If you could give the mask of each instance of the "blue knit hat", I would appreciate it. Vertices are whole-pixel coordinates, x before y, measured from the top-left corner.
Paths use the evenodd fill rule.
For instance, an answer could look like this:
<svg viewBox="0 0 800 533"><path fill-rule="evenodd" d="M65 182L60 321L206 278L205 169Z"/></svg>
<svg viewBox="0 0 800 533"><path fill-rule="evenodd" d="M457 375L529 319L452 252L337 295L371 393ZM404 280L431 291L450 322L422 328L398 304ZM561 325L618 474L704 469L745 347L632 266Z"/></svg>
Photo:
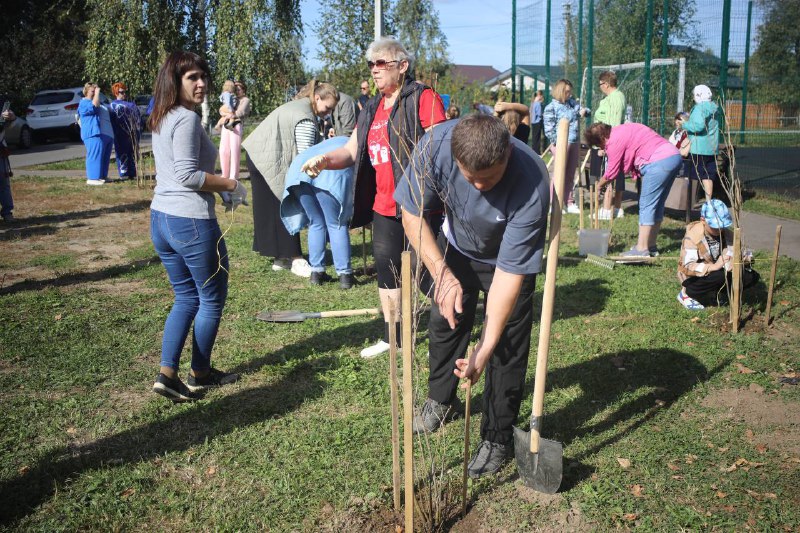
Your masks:
<svg viewBox="0 0 800 533"><path fill-rule="evenodd" d="M732 219L728 208L720 199L713 199L703 204L701 211L701 217L705 219L709 226L714 229L719 229L726 228L732 225Z"/></svg>

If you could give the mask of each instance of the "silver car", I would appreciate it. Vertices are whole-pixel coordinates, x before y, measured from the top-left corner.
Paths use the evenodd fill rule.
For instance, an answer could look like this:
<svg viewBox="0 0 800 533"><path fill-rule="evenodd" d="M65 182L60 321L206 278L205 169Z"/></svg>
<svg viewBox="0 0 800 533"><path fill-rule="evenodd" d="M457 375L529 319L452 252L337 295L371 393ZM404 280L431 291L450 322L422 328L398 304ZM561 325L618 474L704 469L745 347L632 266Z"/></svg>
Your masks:
<svg viewBox="0 0 800 533"><path fill-rule="evenodd" d="M17 116L15 120L6 122L4 127L5 139L8 145L15 145L22 149L28 149L32 144L32 131L26 120L18 116Z"/></svg>
<svg viewBox="0 0 800 533"><path fill-rule="evenodd" d="M83 86L64 89L38 91L26 111L26 118L29 125L33 130L34 138L43 139L53 134L66 133L75 138L80 139L80 127L77 120L78 106L83 96ZM108 98L101 93L100 100L102 104L109 104Z"/></svg>

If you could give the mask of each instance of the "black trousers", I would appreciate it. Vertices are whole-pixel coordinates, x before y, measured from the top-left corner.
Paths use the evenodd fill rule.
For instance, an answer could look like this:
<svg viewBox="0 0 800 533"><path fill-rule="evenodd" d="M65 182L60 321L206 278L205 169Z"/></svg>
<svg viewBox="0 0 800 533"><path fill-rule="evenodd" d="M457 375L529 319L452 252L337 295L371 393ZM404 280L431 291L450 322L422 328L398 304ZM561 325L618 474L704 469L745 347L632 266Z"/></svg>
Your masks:
<svg viewBox="0 0 800 533"><path fill-rule="evenodd" d="M699 277L689 277L682 284L685 289L685 293L691 298L706 306L727 303L728 297L726 289L726 276L728 285L732 284L732 273L721 270L710 272L707 276ZM742 272L742 289L748 288L757 283L760 278L759 274L755 271L745 267Z"/></svg>
<svg viewBox="0 0 800 533"><path fill-rule="evenodd" d="M543 128L543 121L540 121L531 125L531 130L532 148L536 153L541 155L541 140Z"/></svg>
<svg viewBox="0 0 800 533"><path fill-rule="evenodd" d="M532 274L525 277L518 299L493 355L485 370L484 400L481 435L484 440L509 445L513 442L513 425L517 418L524 390L533 319L532 297L534 292L536 275ZM434 302L430 313L429 330L430 354L429 398L441 403L450 404L454 402L459 381L453 372L456 360L464 357L469 343L480 292L484 291L484 303L493 277L496 267L471 260L447 244L446 238L442 234L438 240L441 249L446 250L445 262L462 286L463 294L462 304L463 310L455 329L451 329Z"/></svg>

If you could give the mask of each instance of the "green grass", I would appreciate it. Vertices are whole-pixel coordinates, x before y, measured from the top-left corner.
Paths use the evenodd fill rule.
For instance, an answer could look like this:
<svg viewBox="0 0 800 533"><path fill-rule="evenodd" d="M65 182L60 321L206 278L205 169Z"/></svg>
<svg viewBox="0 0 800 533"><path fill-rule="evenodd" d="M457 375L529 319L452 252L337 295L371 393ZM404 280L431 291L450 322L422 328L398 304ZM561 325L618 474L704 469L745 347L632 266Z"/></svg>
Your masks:
<svg viewBox="0 0 800 533"><path fill-rule="evenodd" d="M753 196L746 199L743 204L743 210L768 215L796 220L800 220L800 202L796 199L758 190Z"/></svg>
<svg viewBox="0 0 800 533"><path fill-rule="evenodd" d="M61 170L85 170L86 161L85 158L77 158L73 159L25 167L28 170L42 170L46 171ZM110 171L114 172L116 167L113 157L109 166Z"/></svg>
<svg viewBox="0 0 800 533"><path fill-rule="evenodd" d="M60 282L4 287L0 296L0 429L0 502L0 529L35 531L181 530L364 531L364 513L391 506L390 418L387 358L363 361L357 352L383 333L379 320L367 317L310 320L291 324L266 324L253 318L261 309L318 311L378 306L374 278L359 276L360 285L347 292L332 284L316 288L286 272L273 272L268 261L251 252L252 218L247 207L233 217L219 212L231 259L230 292L214 354L214 366L243 373L241 383L213 392L193 405L173 405L149 391L159 362L161 333L173 299L164 269L147 246L131 249L126 258L137 266L107 269L84 279L74 272ZM796 411L800 390L777 383L776 376L797 369L800 344L794 328L783 336L724 332L726 309L691 314L674 302L678 287L673 264L606 270L584 262L564 261L559 269L543 436L564 442L565 476L561 495L547 500L521 488L510 465L499 477L471 483L473 502L485 529L515 531L564 528L556 519L577 508L586 531L636 527L646 531L779 529L800 523L796 466L778 445L759 452L745 434L752 426L702 401L719 389L762 387L764 400L784 400ZM800 263L782 260L773 314L779 331L798 321ZM457 492L463 441L463 425L455 422L428 440ZM682 233L680 222L667 220L658 243L665 255L676 255ZM637 217L629 216L614 223L613 252L633 242ZM415 380L417 400L423 396L427 373L423 318L417 350ZM534 326L528 384L518 423L525 424L530 410L537 330ZM568 216L563 234L562 255L576 255L576 217ZM761 312L765 299L763 286L745 297L745 311ZM739 457L761 466L725 472ZM181 374L188 372L191 343L186 343ZM473 417L472 443L478 442L479 413ZM543 279L539 279L534 312L538 317ZM360 235L353 238L354 257L360 254ZM47 266L68 260L54 253ZM631 467L621 468L616 458L630 459ZM472 391L479 407L482 387ZM148 217L146 209L129 216ZM737 363L754 373L740 373Z"/></svg>

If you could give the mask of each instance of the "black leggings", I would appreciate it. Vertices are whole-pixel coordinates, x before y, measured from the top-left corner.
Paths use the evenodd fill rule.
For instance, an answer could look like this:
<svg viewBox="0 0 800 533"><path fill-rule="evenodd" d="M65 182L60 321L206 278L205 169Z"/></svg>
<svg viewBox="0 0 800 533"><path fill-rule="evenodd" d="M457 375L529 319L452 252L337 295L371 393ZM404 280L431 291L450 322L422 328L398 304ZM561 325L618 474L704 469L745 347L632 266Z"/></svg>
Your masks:
<svg viewBox="0 0 800 533"><path fill-rule="evenodd" d="M382 289L399 289L399 283L401 264L401 254L408 246L401 220L395 217L389 217L374 212L372 226L373 254L376 264L378 287Z"/></svg>

